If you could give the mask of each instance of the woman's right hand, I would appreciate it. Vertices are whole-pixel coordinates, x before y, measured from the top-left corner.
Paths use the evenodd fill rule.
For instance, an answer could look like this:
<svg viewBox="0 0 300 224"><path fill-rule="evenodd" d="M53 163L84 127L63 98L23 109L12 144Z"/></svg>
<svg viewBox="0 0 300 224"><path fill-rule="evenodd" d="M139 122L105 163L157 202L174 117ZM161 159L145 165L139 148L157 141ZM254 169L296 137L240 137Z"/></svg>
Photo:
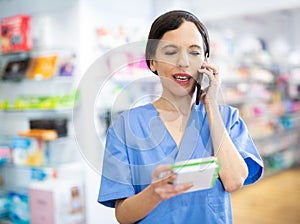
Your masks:
<svg viewBox="0 0 300 224"><path fill-rule="evenodd" d="M220 91L221 80L218 73L219 72L217 66L214 65L206 61L198 71L199 73L207 76L209 80L209 86L205 88L202 92L201 99L204 104L205 105L210 104L217 103L218 92Z"/></svg>
<svg viewBox="0 0 300 224"><path fill-rule="evenodd" d="M192 183L180 184L173 184L173 183L176 178L176 174L170 171L171 165L159 165L154 171L152 174L152 182L150 185L157 197L161 200L165 200L182 193L191 188L193 185Z"/></svg>

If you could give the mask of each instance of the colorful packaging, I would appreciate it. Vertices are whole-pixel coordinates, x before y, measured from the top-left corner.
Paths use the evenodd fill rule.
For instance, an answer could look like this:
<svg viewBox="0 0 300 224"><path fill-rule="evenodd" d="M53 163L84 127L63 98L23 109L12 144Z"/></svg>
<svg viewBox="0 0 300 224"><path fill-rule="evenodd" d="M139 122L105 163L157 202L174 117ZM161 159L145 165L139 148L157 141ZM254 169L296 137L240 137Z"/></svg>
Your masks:
<svg viewBox="0 0 300 224"><path fill-rule="evenodd" d="M60 64L59 69L59 76L72 76L74 73L75 67L75 63L74 61L76 57L76 55L72 55L72 56L66 59Z"/></svg>
<svg viewBox="0 0 300 224"><path fill-rule="evenodd" d="M58 57L57 55L45 55L43 56L33 57L30 62L29 67L26 73L26 78L31 79L36 79L40 80L52 78L55 73L57 65L57 61Z"/></svg>
<svg viewBox="0 0 300 224"><path fill-rule="evenodd" d="M19 81L23 79L25 75L31 58L27 57L25 58L12 60L7 63L4 70L2 74L2 79L5 80Z"/></svg>
<svg viewBox="0 0 300 224"><path fill-rule="evenodd" d="M8 163L10 161L11 153L11 148L9 146L1 145L0 143L0 165Z"/></svg>
<svg viewBox="0 0 300 224"><path fill-rule="evenodd" d="M30 25L31 17L28 15L15 15L17 16L13 16L5 18L1 21L1 49L3 54L13 53L18 52L23 52L30 51L32 48L32 38L30 32Z"/></svg>
<svg viewBox="0 0 300 224"><path fill-rule="evenodd" d="M54 179L56 178L43 181L32 182L29 190L29 194L31 217L31 224L41 224L39 223L48 224L81 224L85 223L84 201L83 188L81 183L73 181Z"/></svg>
<svg viewBox="0 0 300 224"><path fill-rule="evenodd" d="M8 196L9 200L9 205L10 203L9 210L9 217L13 224L29 224L30 222L30 215L29 204L28 195L22 192L12 191L14 192L10 192Z"/></svg>
<svg viewBox="0 0 300 224"><path fill-rule="evenodd" d="M13 157L13 163L19 165L39 166L43 165L44 161L44 143L42 139L36 138L30 138L26 137L15 136L12 141Z"/></svg>

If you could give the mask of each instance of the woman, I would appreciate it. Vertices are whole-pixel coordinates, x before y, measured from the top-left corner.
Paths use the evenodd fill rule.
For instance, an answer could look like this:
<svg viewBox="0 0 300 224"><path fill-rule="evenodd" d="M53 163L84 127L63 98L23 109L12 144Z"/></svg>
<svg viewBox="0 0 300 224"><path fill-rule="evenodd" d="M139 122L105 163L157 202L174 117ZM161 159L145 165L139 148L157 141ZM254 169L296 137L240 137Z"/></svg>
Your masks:
<svg viewBox="0 0 300 224"><path fill-rule="evenodd" d="M253 183L261 177L263 169L263 163L250 136L244 123L239 116L237 109L229 106L220 106L217 102L217 95L220 85L220 80L217 67L209 63L208 58L210 49L207 30L201 22L192 14L185 11L178 10L165 13L156 19L153 23L149 33L146 51L147 64L151 71L159 76L163 89L161 97L152 103L128 110L122 114L108 131L101 183L98 201L105 206L114 207L117 220L122 223L232 223L230 193L240 189L243 185ZM214 188L191 192L184 192L192 188L192 183L180 184L172 184L176 178L176 174L166 175L170 169L170 164L179 161L205 157L215 155L222 165ZM195 80L200 83L204 75L209 78L209 85L206 89L199 91L200 87ZM193 97L196 87L201 100L199 105L193 104Z"/></svg>

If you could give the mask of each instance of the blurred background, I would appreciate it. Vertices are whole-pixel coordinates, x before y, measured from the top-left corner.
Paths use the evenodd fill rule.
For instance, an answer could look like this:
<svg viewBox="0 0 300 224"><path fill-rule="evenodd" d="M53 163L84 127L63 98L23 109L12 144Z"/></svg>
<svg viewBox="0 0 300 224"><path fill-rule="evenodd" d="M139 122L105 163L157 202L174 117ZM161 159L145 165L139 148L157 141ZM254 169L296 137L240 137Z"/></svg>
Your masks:
<svg viewBox="0 0 300 224"><path fill-rule="evenodd" d="M222 78L222 103L238 107L264 161L265 167L264 175L258 183L245 187L232 195L234 222L239 223L300 223L296 213L300 210L300 152L299 147L300 121L300 33L299 29L300 13L300 0L262 0L258 1L230 0L217 1L189 0L160 1L156 0L107 1L95 0L0 0L1 41L0 62L0 223L117 223L114 217L114 211L97 203L104 143L106 130L116 115L128 107L152 101L161 91L157 78L146 69L141 44L145 43L151 23L159 14L172 9L184 9L193 12L208 28L212 47L210 60L219 65Z"/></svg>

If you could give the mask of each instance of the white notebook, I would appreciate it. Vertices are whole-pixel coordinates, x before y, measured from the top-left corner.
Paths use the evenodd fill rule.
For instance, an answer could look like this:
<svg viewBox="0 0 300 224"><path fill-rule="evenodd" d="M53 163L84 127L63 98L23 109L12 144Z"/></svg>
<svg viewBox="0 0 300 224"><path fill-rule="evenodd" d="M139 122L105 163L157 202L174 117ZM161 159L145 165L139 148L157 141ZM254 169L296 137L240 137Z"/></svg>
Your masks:
<svg viewBox="0 0 300 224"><path fill-rule="evenodd" d="M185 192L190 192L194 191L207 189L212 188L215 184L216 180L218 176L220 166L218 162L217 157L208 157L202 158L178 162L171 166L171 171L177 174L177 177L173 184L189 183L192 182L194 186Z"/></svg>

